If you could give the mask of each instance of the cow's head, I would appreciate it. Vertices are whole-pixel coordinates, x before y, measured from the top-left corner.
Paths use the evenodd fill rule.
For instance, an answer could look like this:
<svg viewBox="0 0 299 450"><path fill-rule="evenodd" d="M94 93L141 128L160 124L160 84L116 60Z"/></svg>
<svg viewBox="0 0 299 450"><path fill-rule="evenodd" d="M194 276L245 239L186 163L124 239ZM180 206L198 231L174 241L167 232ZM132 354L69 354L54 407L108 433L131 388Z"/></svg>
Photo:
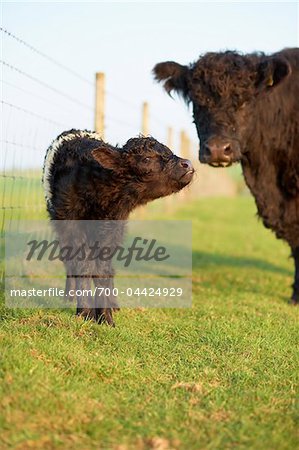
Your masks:
<svg viewBox="0 0 299 450"><path fill-rule="evenodd" d="M153 70L156 80L164 82L164 88L170 94L173 90L183 97L187 103L191 103L193 107L193 117L201 144L199 154L200 161L218 167L228 166L241 159L242 153L246 152L246 141L250 133L254 132L252 118L255 112L256 103L264 95L269 95L287 78L291 71L289 64L283 57L278 56L268 57L261 54L255 54L242 56L235 52L228 51L223 53L208 53L203 56L195 63L189 66L184 66L174 62L165 62L157 64Z"/></svg>

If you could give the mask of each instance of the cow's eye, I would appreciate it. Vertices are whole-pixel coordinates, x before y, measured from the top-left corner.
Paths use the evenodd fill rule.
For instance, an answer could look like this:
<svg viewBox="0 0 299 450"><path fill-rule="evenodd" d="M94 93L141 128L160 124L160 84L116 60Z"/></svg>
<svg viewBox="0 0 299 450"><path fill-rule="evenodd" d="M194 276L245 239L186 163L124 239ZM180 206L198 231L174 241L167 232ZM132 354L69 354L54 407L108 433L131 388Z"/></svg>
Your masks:
<svg viewBox="0 0 299 450"><path fill-rule="evenodd" d="M150 158L149 157L145 157L142 161L145 163L146 163L150 162Z"/></svg>

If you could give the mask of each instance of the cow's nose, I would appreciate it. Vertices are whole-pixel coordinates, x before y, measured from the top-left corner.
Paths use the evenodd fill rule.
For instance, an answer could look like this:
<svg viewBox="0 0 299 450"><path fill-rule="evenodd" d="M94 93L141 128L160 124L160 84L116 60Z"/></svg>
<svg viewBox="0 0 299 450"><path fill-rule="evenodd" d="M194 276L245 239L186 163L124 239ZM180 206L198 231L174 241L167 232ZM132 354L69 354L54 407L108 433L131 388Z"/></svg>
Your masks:
<svg viewBox="0 0 299 450"><path fill-rule="evenodd" d="M181 167L182 167L187 171L193 171L193 166L190 160L186 159L181 159L180 163Z"/></svg>
<svg viewBox="0 0 299 450"><path fill-rule="evenodd" d="M210 139L203 144L203 150L204 162L211 163L222 163L229 162L233 153L232 144L228 141L219 140L214 139Z"/></svg>

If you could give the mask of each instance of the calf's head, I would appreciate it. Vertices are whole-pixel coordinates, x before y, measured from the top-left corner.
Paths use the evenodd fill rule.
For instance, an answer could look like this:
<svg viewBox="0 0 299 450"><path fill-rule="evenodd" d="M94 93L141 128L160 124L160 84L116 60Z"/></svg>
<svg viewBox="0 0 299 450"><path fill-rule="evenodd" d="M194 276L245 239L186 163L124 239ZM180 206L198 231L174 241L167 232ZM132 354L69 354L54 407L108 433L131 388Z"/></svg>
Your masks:
<svg viewBox="0 0 299 450"><path fill-rule="evenodd" d="M147 201L169 195L180 190L191 182L194 172L192 164L189 160L178 157L167 147L151 137L131 138L122 149L112 147L105 144L103 147L93 150L92 154L95 160L103 167L112 171L121 186L125 185L127 189L134 190L137 195L139 194Z"/></svg>
<svg viewBox="0 0 299 450"><path fill-rule="evenodd" d="M241 55L235 52L228 51L223 53L208 53L203 56L195 63L187 67L174 62L165 62L157 64L153 70L156 80L164 82L164 87L167 92L175 91L183 97L187 103L192 103L194 120L200 141L199 161L218 167L228 166L241 159L242 155L246 153L246 141L254 131L254 117L256 104L265 95L271 95L277 86L287 78L291 71L289 64L282 56L266 56L262 54Z"/></svg>

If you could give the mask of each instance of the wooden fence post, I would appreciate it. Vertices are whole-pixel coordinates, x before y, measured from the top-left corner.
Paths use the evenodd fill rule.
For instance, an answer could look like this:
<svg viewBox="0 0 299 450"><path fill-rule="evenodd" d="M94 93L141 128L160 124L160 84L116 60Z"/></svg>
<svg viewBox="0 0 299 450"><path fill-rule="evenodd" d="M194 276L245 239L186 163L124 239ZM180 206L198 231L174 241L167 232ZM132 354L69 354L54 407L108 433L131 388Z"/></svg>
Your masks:
<svg viewBox="0 0 299 450"><path fill-rule="evenodd" d="M191 147L191 141L189 137L185 131L181 129L180 138L180 157L187 159L192 160ZM187 190L183 190L180 194L182 198L186 198L192 196L191 189L185 189Z"/></svg>
<svg viewBox="0 0 299 450"><path fill-rule="evenodd" d="M149 107L148 102L144 102L142 105L142 120L141 129L142 135L147 136L149 135Z"/></svg>
<svg viewBox="0 0 299 450"><path fill-rule="evenodd" d="M180 156L183 158L187 159L192 160L193 158L191 147L191 141L189 137L185 131L183 129L180 134Z"/></svg>
<svg viewBox="0 0 299 450"><path fill-rule="evenodd" d="M105 74L101 72L96 72L96 78L95 101L95 131L99 133L104 140L105 134Z"/></svg>
<svg viewBox="0 0 299 450"><path fill-rule="evenodd" d="M186 133L185 140L185 154L187 159L191 160L191 153L190 149L191 145L191 141L188 135Z"/></svg>
<svg viewBox="0 0 299 450"><path fill-rule="evenodd" d="M180 157L184 158L188 157L186 155L186 134L184 130L181 130L180 135Z"/></svg>
<svg viewBox="0 0 299 450"><path fill-rule="evenodd" d="M169 147L172 151L173 149L173 129L172 127L168 127L167 130L167 143L168 149Z"/></svg>

